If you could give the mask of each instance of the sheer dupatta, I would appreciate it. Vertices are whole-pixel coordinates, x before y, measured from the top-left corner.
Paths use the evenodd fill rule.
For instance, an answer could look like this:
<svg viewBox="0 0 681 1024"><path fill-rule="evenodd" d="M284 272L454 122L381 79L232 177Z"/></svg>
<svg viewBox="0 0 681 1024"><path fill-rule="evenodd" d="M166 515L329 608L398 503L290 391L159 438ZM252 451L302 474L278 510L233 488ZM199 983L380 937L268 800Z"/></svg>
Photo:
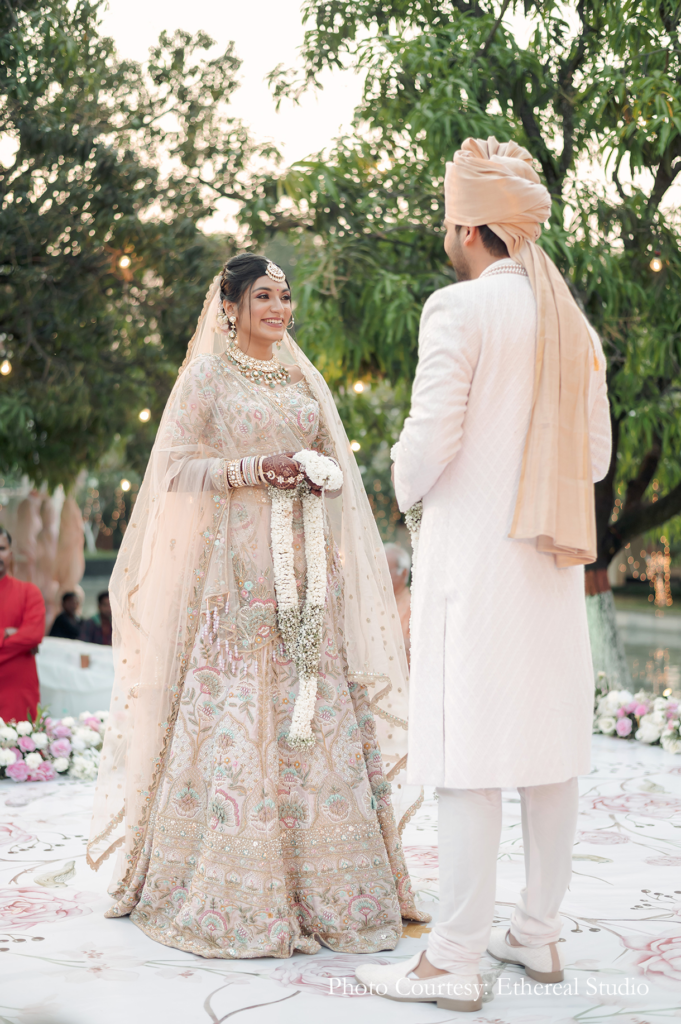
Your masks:
<svg viewBox="0 0 681 1024"><path fill-rule="evenodd" d="M134 872L172 733L174 715L199 625L206 575L220 524L229 511L230 495L220 489L221 460L240 457L208 393L196 395L188 386L193 359L225 351L226 337L218 328L219 277L209 289L199 323L165 410L143 482L109 583L114 625L115 682L102 755L87 858L95 870L116 850L118 855L111 892L116 895L125 888ZM350 678L368 684L386 769L401 770L406 762L406 725L408 701L407 666L399 619L383 548L355 460L327 384L293 340L286 334L279 360L299 365L320 407L320 420L333 444L345 478L341 497L326 500L334 537L340 553L344 581L346 649Z"/></svg>

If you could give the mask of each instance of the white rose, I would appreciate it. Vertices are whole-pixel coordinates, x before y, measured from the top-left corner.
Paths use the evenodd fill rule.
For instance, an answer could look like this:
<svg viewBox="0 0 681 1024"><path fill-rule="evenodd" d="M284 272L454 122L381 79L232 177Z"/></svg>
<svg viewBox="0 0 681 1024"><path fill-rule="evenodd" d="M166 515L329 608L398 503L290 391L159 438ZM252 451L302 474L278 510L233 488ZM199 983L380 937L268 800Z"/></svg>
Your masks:
<svg viewBox="0 0 681 1024"><path fill-rule="evenodd" d="M6 767L16 762L16 755L13 750L6 748L0 748L0 767Z"/></svg>
<svg viewBox="0 0 681 1024"><path fill-rule="evenodd" d="M71 776L83 780L91 780L97 778L98 769L96 764L90 759L82 756L76 755L73 760L70 772Z"/></svg>
<svg viewBox="0 0 681 1024"><path fill-rule="evenodd" d="M18 733L12 726L4 726L0 728L0 742L7 746L14 744L18 739Z"/></svg>
<svg viewBox="0 0 681 1024"><path fill-rule="evenodd" d="M667 698L661 697L656 697L653 703L653 707L654 711L661 712L666 711L668 704Z"/></svg>
<svg viewBox="0 0 681 1024"><path fill-rule="evenodd" d="M46 733L43 732L33 733L32 738L35 745L38 750L43 750L48 746L49 742L49 738Z"/></svg>
<svg viewBox="0 0 681 1024"><path fill-rule="evenodd" d="M0 727L2 727L5 725L4 718L3 720L0 716Z"/></svg>
<svg viewBox="0 0 681 1024"><path fill-rule="evenodd" d="M75 719L69 716L60 720L60 724L72 729L75 725Z"/></svg>
<svg viewBox="0 0 681 1024"><path fill-rule="evenodd" d="M681 754L681 738L675 737L663 736L661 740L661 744L664 750L672 754Z"/></svg>
<svg viewBox="0 0 681 1024"><path fill-rule="evenodd" d="M98 717L103 724L106 721L109 715L109 710L105 711L99 711L95 712L95 717Z"/></svg>
<svg viewBox="0 0 681 1024"><path fill-rule="evenodd" d="M635 735L636 740L648 744L656 743L660 738L661 730L658 724L655 720L655 715L649 713L641 718L638 730Z"/></svg>
<svg viewBox="0 0 681 1024"><path fill-rule="evenodd" d="M53 768L56 772L61 773L67 770L69 766L69 762L68 758L61 757L55 759L52 763Z"/></svg>
<svg viewBox="0 0 681 1024"><path fill-rule="evenodd" d="M27 754L24 759L27 766L31 769L38 768L42 764L43 760L42 756L37 752L32 752Z"/></svg>
<svg viewBox="0 0 681 1024"><path fill-rule="evenodd" d="M608 735L614 734L616 727L616 717L604 715L599 718L597 723L601 733Z"/></svg>
<svg viewBox="0 0 681 1024"><path fill-rule="evenodd" d="M342 486L343 480L342 472L335 461L312 450L303 450L293 455L293 459L297 461L312 482L325 489L336 490Z"/></svg>
<svg viewBox="0 0 681 1024"><path fill-rule="evenodd" d="M627 703L633 699L631 694L625 690L611 690L599 700L598 711L599 715L613 715L620 706Z"/></svg>
<svg viewBox="0 0 681 1024"><path fill-rule="evenodd" d="M80 737L74 734L71 739L72 750L77 753L81 753L86 750L86 745L85 741Z"/></svg>
<svg viewBox="0 0 681 1024"><path fill-rule="evenodd" d="M90 747L100 743L100 734L88 727L83 727L75 729L74 737L82 741L85 747Z"/></svg>
<svg viewBox="0 0 681 1024"><path fill-rule="evenodd" d="M79 719L82 723L87 718L92 717L92 713L88 711L86 711L81 713L80 712Z"/></svg>
<svg viewBox="0 0 681 1024"><path fill-rule="evenodd" d="M17 734L21 736L29 735L32 731L33 727L31 723L27 721L22 721L17 723L16 728Z"/></svg>

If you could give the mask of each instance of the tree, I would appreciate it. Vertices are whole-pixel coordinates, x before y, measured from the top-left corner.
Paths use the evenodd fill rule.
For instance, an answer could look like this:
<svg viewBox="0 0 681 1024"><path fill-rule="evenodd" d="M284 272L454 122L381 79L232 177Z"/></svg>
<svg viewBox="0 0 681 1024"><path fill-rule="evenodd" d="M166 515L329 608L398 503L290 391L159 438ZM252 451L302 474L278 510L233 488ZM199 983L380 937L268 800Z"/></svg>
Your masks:
<svg viewBox="0 0 681 1024"><path fill-rule="evenodd" d="M128 463L142 469L166 398L196 320L208 282L234 242L203 236L198 224L213 211L218 195L241 195L243 170L258 151L241 123L224 112L240 65L231 46L217 58L206 55L214 43L206 34L163 33L144 66L118 58L112 41L98 32L102 0L6 0L0 8L0 130L4 144L15 149L8 167L0 167L0 358L11 362L11 375L0 378L0 472L26 473L36 482L69 484L83 466L94 467L119 434L128 442ZM138 412L148 406L153 414L146 427L139 422Z"/></svg>
<svg viewBox="0 0 681 1024"><path fill-rule="evenodd" d="M589 593L606 591L608 562L636 535L659 528L681 510L681 482L679 398L681 391L681 260L678 216L670 209L670 191L681 169L681 8L668 0L573 0L567 3L525 1L524 12L532 27L526 46L516 38L521 5L515 0L309 0L304 9L308 22L301 71L278 69L271 79L279 96L318 86L320 73L327 67L353 67L367 78L352 132L329 152L297 164L281 175L263 176L243 214L257 238L279 230L315 240L303 246L296 274L301 281L301 341L337 382L365 373L395 381L411 379L415 367L417 327L422 302L433 289L455 280L442 252L443 164L468 135L517 140L535 156L553 200L552 224L540 241L565 274L576 297L603 337L608 359L614 445L610 472L597 487L598 560L586 573Z"/></svg>

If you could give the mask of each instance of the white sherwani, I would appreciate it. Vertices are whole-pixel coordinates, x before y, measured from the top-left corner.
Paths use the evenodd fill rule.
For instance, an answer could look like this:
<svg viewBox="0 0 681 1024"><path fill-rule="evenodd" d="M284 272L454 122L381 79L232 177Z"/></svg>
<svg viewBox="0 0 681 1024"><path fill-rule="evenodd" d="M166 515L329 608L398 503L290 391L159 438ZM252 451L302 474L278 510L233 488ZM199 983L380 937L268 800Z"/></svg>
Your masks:
<svg viewBox="0 0 681 1024"><path fill-rule="evenodd" d="M411 410L395 450L395 489L401 511L423 498L423 516L412 593L412 653L410 695L408 781L448 788L524 787L560 782L589 771L593 681L585 605L583 567L557 568L553 556L536 551L535 542L509 539L531 409L535 360L536 303L527 277L499 271L513 261L497 262L476 280L446 287L433 294L424 306ZM599 369L593 372L590 399L590 436L594 481L604 477L610 460L610 426L602 350L596 337Z"/></svg>

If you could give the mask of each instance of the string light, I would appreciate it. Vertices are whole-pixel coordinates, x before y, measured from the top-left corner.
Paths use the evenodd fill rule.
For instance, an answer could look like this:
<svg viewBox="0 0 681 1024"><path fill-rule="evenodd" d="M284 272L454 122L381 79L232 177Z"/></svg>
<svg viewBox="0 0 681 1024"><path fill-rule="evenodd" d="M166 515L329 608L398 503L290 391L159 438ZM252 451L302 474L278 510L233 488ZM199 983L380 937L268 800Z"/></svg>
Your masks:
<svg viewBox="0 0 681 1024"><path fill-rule="evenodd" d="M660 540L664 547L664 551L655 551L646 556L648 581L653 589L655 605L659 608L671 606L673 602L670 584L670 572L671 560L670 549L666 537L662 536Z"/></svg>
<svg viewBox="0 0 681 1024"><path fill-rule="evenodd" d="M365 389L365 384L361 381L356 381L353 386L353 390L358 394L362 393Z"/></svg>
<svg viewBox="0 0 681 1024"><path fill-rule="evenodd" d="M5 358L0 365L0 374L6 376L10 374L12 370L12 365L9 359Z"/></svg>
<svg viewBox="0 0 681 1024"><path fill-rule="evenodd" d="M656 273L660 272L663 268L663 264L660 258L656 254L650 262L650 269Z"/></svg>
<svg viewBox="0 0 681 1024"><path fill-rule="evenodd" d="M120 486L122 491L126 492L131 489L131 482L127 479L123 478L120 482Z"/></svg>
<svg viewBox="0 0 681 1024"><path fill-rule="evenodd" d="M350 447L353 452L357 452L361 449L361 445L358 441L354 440L350 442Z"/></svg>
<svg viewBox="0 0 681 1024"><path fill-rule="evenodd" d="M667 687L663 692L661 696L668 697L672 696L673 691L671 687Z"/></svg>
<svg viewBox="0 0 681 1024"><path fill-rule="evenodd" d="M141 410L139 414L139 420L145 423L149 421L151 417L151 413L150 409L146 408Z"/></svg>
<svg viewBox="0 0 681 1024"><path fill-rule="evenodd" d="M120 257L118 262L119 268L126 269L130 267L132 262L130 256L124 255Z"/></svg>

